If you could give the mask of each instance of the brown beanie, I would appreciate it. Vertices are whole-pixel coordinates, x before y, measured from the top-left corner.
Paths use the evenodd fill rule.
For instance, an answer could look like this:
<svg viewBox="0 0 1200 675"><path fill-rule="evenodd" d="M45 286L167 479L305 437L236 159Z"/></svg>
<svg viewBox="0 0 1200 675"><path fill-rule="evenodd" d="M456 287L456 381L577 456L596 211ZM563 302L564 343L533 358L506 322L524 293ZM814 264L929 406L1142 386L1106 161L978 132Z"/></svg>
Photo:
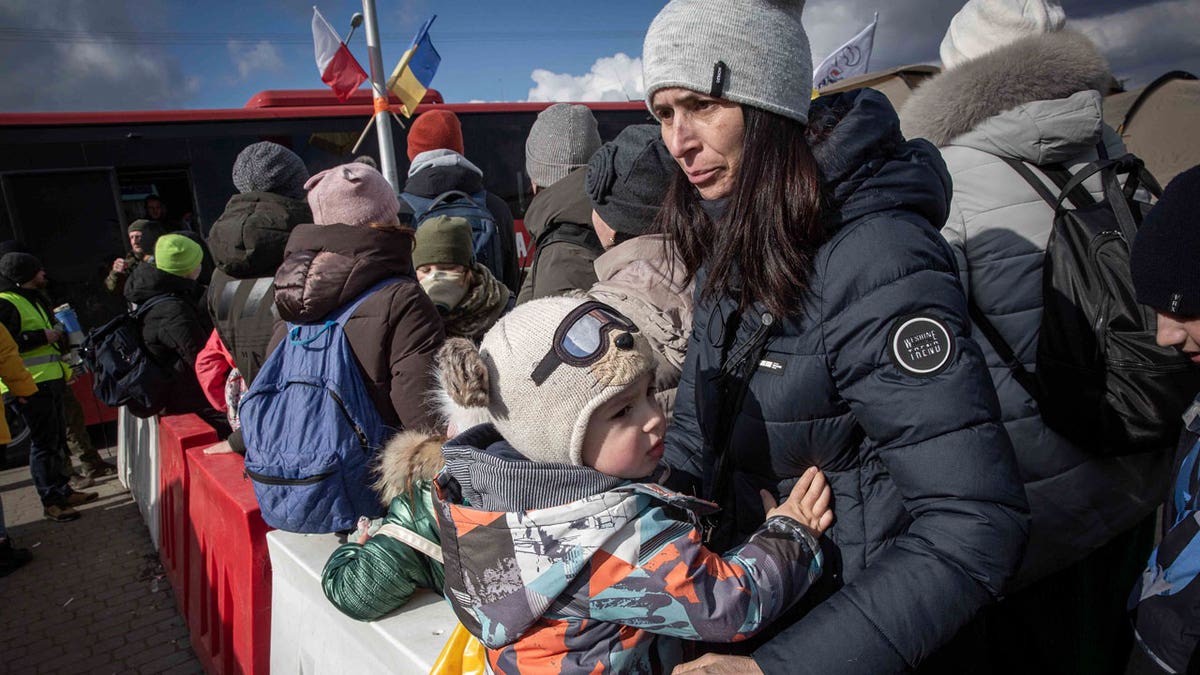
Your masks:
<svg viewBox="0 0 1200 675"><path fill-rule="evenodd" d="M420 114L411 125L408 136L407 154L410 161L423 152L438 149L449 149L461 155L465 154L461 124L457 116L452 111L434 110Z"/></svg>

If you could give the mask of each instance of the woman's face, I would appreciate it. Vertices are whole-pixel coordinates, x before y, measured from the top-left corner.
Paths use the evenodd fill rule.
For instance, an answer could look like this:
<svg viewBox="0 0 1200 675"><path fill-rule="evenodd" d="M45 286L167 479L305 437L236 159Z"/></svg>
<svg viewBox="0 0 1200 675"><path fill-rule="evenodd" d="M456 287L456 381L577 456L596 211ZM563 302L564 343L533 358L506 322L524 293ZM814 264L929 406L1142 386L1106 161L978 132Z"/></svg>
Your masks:
<svg viewBox="0 0 1200 675"><path fill-rule="evenodd" d="M652 109L661 122L662 137L667 147L688 178L705 200L723 198L731 193L740 168L745 128L742 110L739 104L682 88L666 88L656 92L652 100Z"/></svg>

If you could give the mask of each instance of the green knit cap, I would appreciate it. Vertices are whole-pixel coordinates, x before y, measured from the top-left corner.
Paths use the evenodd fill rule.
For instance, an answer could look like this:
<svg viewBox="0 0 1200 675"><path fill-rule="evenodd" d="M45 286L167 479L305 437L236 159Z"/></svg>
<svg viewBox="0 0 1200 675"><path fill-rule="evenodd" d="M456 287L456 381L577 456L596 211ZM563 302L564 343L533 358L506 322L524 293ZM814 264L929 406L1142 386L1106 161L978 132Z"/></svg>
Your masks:
<svg viewBox="0 0 1200 675"><path fill-rule="evenodd" d="M452 264L470 268L474 261L471 223L464 218L452 216L439 216L430 219L421 224L415 235L415 244L412 257L414 268L431 264Z"/></svg>
<svg viewBox="0 0 1200 675"><path fill-rule="evenodd" d="M168 234L159 238L155 246L155 263L158 269L177 276L185 277L202 264L203 252L199 244L185 236L174 234Z"/></svg>

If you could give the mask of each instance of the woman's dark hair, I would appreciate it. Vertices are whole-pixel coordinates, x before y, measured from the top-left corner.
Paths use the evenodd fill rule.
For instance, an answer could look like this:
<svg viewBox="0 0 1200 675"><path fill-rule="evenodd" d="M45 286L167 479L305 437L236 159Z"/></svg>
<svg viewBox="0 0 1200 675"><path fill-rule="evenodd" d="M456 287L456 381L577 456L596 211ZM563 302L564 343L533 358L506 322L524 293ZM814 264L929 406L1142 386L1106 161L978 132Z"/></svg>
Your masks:
<svg viewBox="0 0 1200 675"><path fill-rule="evenodd" d="M703 264L708 273L699 297L710 300L727 292L737 298L742 311L757 301L778 317L798 314L806 291L815 253L826 237L821 220L822 190L819 169L810 147L830 132L826 123L805 125L780 115L748 106L742 106L745 128L741 162L725 212L715 224L701 208L699 195L681 170L674 173L656 224L675 246L690 282Z"/></svg>

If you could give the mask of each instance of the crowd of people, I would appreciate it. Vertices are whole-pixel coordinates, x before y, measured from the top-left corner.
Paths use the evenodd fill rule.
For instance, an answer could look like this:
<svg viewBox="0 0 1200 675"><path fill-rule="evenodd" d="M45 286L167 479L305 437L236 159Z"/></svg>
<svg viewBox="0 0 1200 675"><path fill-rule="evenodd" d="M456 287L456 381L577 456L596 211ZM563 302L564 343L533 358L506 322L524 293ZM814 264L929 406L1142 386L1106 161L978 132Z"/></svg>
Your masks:
<svg viewBox="0 0 1200 675"><path fill-rule="evenodd" d="M1043 265L1056 214L1041 194L1063 187L1054 178L1125 153L1120 136L1102 122L1102 95L1113 78L1103 57L1053 0L967 0L940 45L943 68L899 109L870 88L814 98L802 1L670 0L649 26L642 51L646 104L656 123L629 126L605 144L588 107L558 103L539 113L526 140L525 167L533 194L524 221L536 248L529 269L519 269L512 212L484 187L452 111L424 111L407 132L407 182L396 189L366 160L313 174L293 151L266 140L246 147L233 165L234 196L203 242L146 218L129 225L130 255L114 261L105 285L135 306L166 297L141 315L144 342L179 382L154 413L198 412L228 440L208 450L253 456L255 481L308 488L330 472L263 477L260 443L264 366L284 352L306 358L336 322L354 362L372 414L396 436L376 444L356 422L359 438L376 449L376 517L441 547L444 564L435 564L368 526L353 534L326 567L325 594L351 617L372 620L401 605L415 585L442 591L496 672L563 671L758 673L1190 672L1200 666L1195 588L1169 570L1195 536L1199 402L1174 424L1180 445L1101 453L1044 419L1037 395L1015 374L1037 366L1044 305ZM96 494L76 491L67 448L70 370L44 294L46 273L29 253L14 250L0 258L0 380L32 428L31 470L48 519L69 521ZM1199 255L1199 167L1176 177L1141 225L1129 263L1137 299L1157 313L1157 343L1200 365L1200 283L1191 272ZM1097 175L1065 191L1094 203L1118 197ZM29 560L0 531L4 572ZM364 598L368 571L406 580ZM84 478L109 471L92 449L80 451ZM334 392L343 413L355 422L354 397ZM1043 184L1029 183L1013 163L1033 167ZM216 268L202 283L206 247ZM319 426L295 409L291 424ZM1170 494L1161 530L1155 514ZM302 340L298 326L323 327Z"/></svg>

